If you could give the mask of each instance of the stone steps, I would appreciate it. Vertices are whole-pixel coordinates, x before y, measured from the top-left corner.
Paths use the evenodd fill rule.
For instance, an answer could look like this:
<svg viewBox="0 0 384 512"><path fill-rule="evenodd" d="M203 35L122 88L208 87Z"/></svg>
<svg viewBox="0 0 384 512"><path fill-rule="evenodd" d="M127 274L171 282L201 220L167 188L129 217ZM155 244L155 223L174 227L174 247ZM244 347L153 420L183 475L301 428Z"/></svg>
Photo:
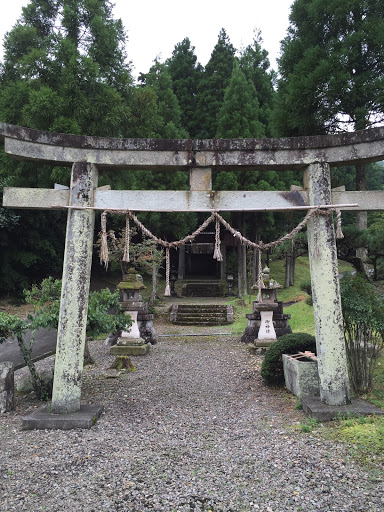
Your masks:
<svg viewBox="0 0 384 512"><path fill-rule="evenodd" d="M182 325L225 325L233 322L233 310L232 306L222 305L173 305L170 316L171 323Z"/></svg>
<svg viewBox="0 0 384 512"><path fill-rule="evenodd" d="M224 285L221 281L215 280L217 281L209 280L205 281L187 281L183 282L182 287L182 295L186 297L222 297L224 294Z"/></svg>

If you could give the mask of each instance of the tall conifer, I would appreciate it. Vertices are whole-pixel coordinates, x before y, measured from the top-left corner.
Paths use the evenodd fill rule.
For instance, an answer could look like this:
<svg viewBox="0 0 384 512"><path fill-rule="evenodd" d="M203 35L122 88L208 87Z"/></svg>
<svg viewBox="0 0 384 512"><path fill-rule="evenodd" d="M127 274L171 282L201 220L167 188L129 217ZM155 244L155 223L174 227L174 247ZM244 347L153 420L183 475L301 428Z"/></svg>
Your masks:
<svg viewBox="0 0 384 512"><path fill-rule="evenodd" d="M196 134L195 117L197 106L197 97L198 85L203 73L203 69L200 63L197 62L197 58L194 52L195 48L191 44L189 38L185 38L184 40L176 45L172 53L172 57L167 61L168 69L171 76L173 89L177 97L182 113L182 124L187 130L191 138L194 138Z"/></svg>
<svg viewBox="0 0 384 512"><path fill-rule="evenodd" d="M174 139L188 138L187 132L182 126L181 118L182 114L177 97L173 90L171 76L166 65L156 60L147 74L141 74L140 78L141 82L152 89L157 94L157 104L159 119L158 121L156 137Z"/></svg>
<svg viewBox="0 0 384 512"><path fill-rule="evenodd" d="M250 82L240 68L238 60L235 58L232 74L228 86L225 91L223 103L219 111L217 122L218 126L217 133L217 137L222 138L250 138L263 137L265 134L264 128L259 119L260 110L256 90L252 82Z"/></svg>
<svg viewBox="0 0 384 512"><path fill-rule="evenodd" d="M268 58L268 51L262 48L263 41L259 30L255 30L253 42L242 51L240 57L240 67L247 79L251 81L255 88L259 105L259 118L264 126L266 136L272 136L271 119L271 115L273 108L274 92L273 85L276 78L276 74L273 70L269 70L270 66L270 62Z"/></svg>
<svg viewBox="0 0 384 512"><path fill-rule="evenodd" d="M217 131L217 117L224 98L224 92L229 82L232 72L234 59L235 49L231 43L224 29L222 29L219 34L218 41L213 50L210 59L205 68L203 76L198 85L198 94L196 114L196 132L198 138L213 138Z"/></svg>

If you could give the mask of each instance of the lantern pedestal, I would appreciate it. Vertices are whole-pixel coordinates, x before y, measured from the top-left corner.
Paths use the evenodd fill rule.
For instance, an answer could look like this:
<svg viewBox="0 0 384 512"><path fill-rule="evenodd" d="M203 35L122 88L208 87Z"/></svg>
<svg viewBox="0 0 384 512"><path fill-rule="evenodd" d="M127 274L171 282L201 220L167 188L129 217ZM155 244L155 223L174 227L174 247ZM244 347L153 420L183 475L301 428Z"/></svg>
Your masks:
<svg viewBox="0 0 384 512"><path fill-rule="evenodd" d="M280 284L270 278L270 271L267 266L263 271L262 277L264 286L261 289L261 302L253 301L253 312L246 315L247 321L247 326L241 340L246 343L250 344L254 344L256 348L261 348L260 352L264 352L277 338L285 334L290 334L292 331L288 322L290 315L283 313L283 302L278 302L277 295L277 289L281 288ZM251 288L257 289L256 284Z"/></svg>
<svg viewBox="0 0 384 512"><path fill-rule="evenodd" d="M272 343L276 341L276 333L274 327L273 321L273 317L274 311L278 308L278 304L275 302L263 302L259 303L256 303L254 307L257 312L259 312L261 318L260 322L260 326L257 339L254 342L254 346L257 348L263 348L269 347Z"/></svg>
<svg viewBox="0 0 384 512"><path fill-rule="evenodd" d="M122 331L121 335L118 339L117 344L111 347L110 352L111 354L116 355L134 356L137 355L146 355L149 351L151 345L144 342L140 335L140 333L137 321L138 311L126 311L125 313L131 316L132 322L132 326L126 331Z"/></svg>

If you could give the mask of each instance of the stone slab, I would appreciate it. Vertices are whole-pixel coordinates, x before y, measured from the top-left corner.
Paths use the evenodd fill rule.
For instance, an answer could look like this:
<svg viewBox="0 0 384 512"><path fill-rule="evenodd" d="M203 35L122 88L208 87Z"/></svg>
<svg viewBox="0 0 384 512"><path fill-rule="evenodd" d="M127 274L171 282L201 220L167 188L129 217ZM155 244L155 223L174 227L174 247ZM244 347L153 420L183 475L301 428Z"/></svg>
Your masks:
<svg viewBox="0 0 384 512"><path fill-rule="evenodd" d="M118 355L137 356L146 355L150 350L151 344L143 344L141 345L117 345L111 346L110 351L110 355Z"/></svg>
<svg viewBox="0 0 384 512"><path fill-rule="evenodd" d="M254 340L254 346L257 348L269 348L272 344L276 342L277 340L276 338L271 340L272 339L261 339L257 338L259 339Z"/></svg>
<svg viewBox="0 0 384 512"><path fill-rule="evenodd" d="M320 397L303 397L301 400L304 412L314 418L321 422L330 421L338 418L341 416L357 416L384 415L384 410L376 407L373 405L361 399L352 399L351 404L340 406L330 406L321 402Z"/></svg>
<svg viewBox="0 0 384 512"><path fill-rule="evenodd" d="M104 410L104 405L81 405L80 410L73 413L65 414L54 414L48 411L48 406L44 405L29 415L22 418L22 430L48 430L69 430L78 428L85 429L90 429L97 421Z"/></svg>

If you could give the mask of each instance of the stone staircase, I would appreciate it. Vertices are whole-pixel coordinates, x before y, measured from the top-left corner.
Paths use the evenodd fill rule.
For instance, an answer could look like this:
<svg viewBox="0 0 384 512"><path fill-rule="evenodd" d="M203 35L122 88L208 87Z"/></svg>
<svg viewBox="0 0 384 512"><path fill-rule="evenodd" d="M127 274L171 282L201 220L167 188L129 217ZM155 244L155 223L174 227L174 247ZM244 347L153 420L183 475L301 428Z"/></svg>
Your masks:
<svg viewBox="0 0 384 512"><path fill-rule="evenodd" d="M230 305L224 305L210 304L212 305L173 304L170 315L170 321L175 324L182 325L208 326L223 325L233 323L233 307Z"/></svg>
<svg viewBox="0 0 384 512"><path fill-rule="evenodd" d="M204 279L199 280L198 279L194 280L184 281L182 285L182 297L223 297L225 292L225 287L223 282L219 280L208 280Z"/></svg>

